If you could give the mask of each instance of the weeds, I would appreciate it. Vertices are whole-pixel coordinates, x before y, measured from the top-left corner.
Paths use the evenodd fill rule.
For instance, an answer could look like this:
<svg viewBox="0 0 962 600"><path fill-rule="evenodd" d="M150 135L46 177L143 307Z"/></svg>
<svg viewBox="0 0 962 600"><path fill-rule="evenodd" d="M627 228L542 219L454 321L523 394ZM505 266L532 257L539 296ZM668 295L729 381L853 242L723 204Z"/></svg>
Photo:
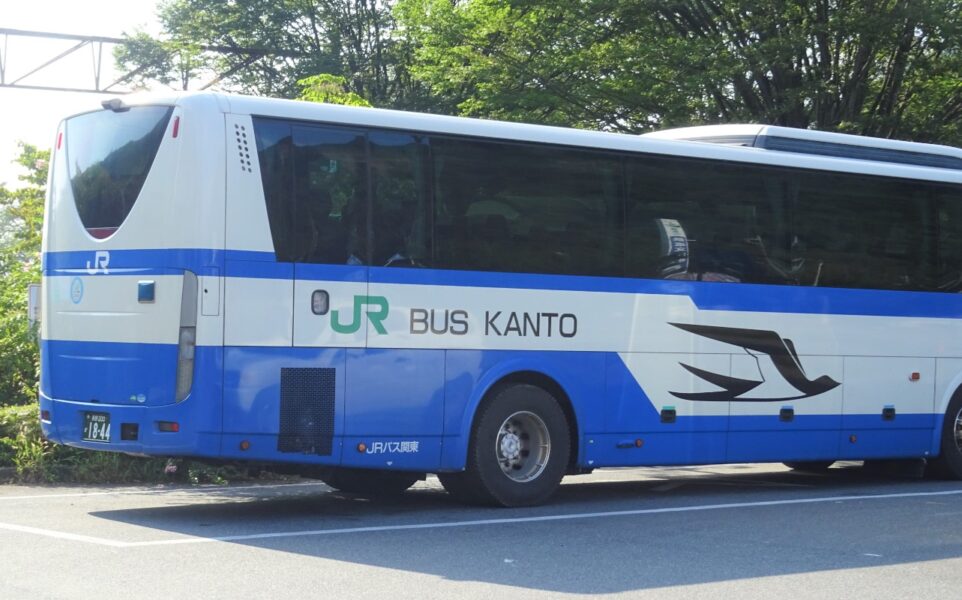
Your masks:
<svg viewBox="0 0 962 600"><path fill-rule="evenodd" d="M138 457L112 452L97 452L53 444L42 438L37 407L33 406L0 407L0 478L25 483L71 482L76 483L152 483L172 481L173 477L164 471L168 463L166 459ZM226 484L230 481L250 479L246 469L229 466L211 466L180 459L176 461L181 474L176 480L196 484ZM3 472L10 473L4 478Z"/></svg>

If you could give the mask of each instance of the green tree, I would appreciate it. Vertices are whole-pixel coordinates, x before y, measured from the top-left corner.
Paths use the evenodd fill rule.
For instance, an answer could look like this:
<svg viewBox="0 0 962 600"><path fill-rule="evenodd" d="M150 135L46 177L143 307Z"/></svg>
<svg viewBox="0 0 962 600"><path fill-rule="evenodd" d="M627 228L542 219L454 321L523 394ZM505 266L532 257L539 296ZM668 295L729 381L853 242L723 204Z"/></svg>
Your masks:
<svg viewBox="0 0 962 600"><path fill-rule="evenodd" d="M375 105L414 109L426 108L425 87L413 78L407 68L413 52L407 40L393 35L395 22L390 3L384 0L236 0L232 2L217 0L168 0L160 4L159 15L164 31L163 40L155 40L140 32L128 37L131 43L117 51L116 58L120 68L137 71L132 81L143 85L151 81L176 82L182 88L205 73L218 73L217 82L222 89L279 97L294 98L300 94L299 80L322 73L344 78L346 90L366 99ZM221 52L204 51L201 47L217 47ZM246 49L253 52L231 52L231 49Z"/></svg>
<svg viewBox="0 0 962 600"><path fill-rule="evenodd" d="M370 107L370 103L362 97L348 89L346 79L342 77L328 74L321 74L301 79L297 82L301 90L298 99L307 101L323 103Z"/></svg>
<svg viewBox="0 0 962 600"><path fill-rule="evenodd" d="M398 0L396 11L404 37L417 48L412 71L459 113L638 133L654 127L717 122L757 122L962 145L962 3L957 0L779 0L767 3L745 0Z"/></svg>
<svg viewBox="0 0 962 600"><path fill-rule="evenodd" d="M0 186L0 304L0 406L36 402L38 366L37 332L29 327L26 308L28 284L40 281L41 258L40 254L43 211L49 152L26 144L20 144L20 153L17 161L27 172L20 176L23 186L13 190Z"/></svg>

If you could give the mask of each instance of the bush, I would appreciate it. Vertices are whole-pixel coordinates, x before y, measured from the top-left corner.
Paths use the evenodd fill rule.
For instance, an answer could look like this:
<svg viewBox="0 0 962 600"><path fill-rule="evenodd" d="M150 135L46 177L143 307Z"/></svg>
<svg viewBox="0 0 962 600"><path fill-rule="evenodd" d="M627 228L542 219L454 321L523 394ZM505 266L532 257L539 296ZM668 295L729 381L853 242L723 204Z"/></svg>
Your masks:
<svg viewBox="0 0 962 600"><path fill-rule="evenodd" d="M169 462L165 459L138 457L112 452L91 451L54 444L42 439L37 406L22 406L0 407L0 469L13 473L7 478L19 482L129 483L152 483L168 481L174 478L165 472ZM194 483L226 483L230 480L249 478L246 470L228 466L210 466L178 459L179 472L176 480Z"/></svg>

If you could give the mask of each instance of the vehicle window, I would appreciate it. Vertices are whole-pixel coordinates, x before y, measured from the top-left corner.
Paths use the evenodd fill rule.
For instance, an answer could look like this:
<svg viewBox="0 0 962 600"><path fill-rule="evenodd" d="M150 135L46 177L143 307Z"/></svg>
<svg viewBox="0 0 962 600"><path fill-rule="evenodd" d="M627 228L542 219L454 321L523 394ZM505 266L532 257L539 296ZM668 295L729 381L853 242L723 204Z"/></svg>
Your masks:
<svg viewBox="0 0 962 600"><path fill-rule="evenodd" d="M772 283L796 283L800 267L794 259L795 239L791 231L790 207L795 194L794 188L775 173L744 165L662 157L638 157L627 162L626 250L627 275L637 277L723 282Z"/></svg>
<svg viewBox="0 0 962 600"><path fill-rule="evenodd" d="M814 173L796 175L799 182L799 201L796 208L796 218L800 239L804 241L804 259L808 265L809 277L800 283L811 286L865 288L901 290L933 290L933 256L937 227L934 205L924 184L896 180L844 174Z"/></svg>
<svg viewBox="0 0 962 600"><path fill-rule="evenodd" d="M293 152L291 124L287 122L267 119L254 118L253 124L260 169L271 232L277 261L289 262L294 260L295 252L292 233L294 216L293 177Z"/></svg>
<svg viewBox="0 0 962 600"><path fill-rule="evenodd" d="M372 264L376 266L394 266L425 267L431 265L430 248L430 203L426 188L427 177L425 171L427 143L425 138L406 134L372 131L368 137L370 148L373 210L372 214L373 232Z"/></svg>
<svg viewBox="0 0 962 600"><path fill-rule="evenodd" d="M606 154L549 147L467 140L437 138L431 140L434 172L435 208L435 239L438 264L446 268L580 275L622 275L623 234L620 160Z"/></svg>
<svg viewBox="0 0 962 600"><path fill-rule="evenodd" d="M77 210L82 223L91 235L100 238L108 237L123 223L137 200L157 153L174 108L164 106L140 106L119 112L104 110L76 116L66 121L65 136L68 172Z"/></svg>
<svg viewBox="0 0 962 600"><path fill-rule="evenodd" d="M333 128L304 126L293 126L294 178L294 191L295 205L293 229L296 260L311 263L347 264L367 264L367 169L364 136L358 132Z"/></svg>

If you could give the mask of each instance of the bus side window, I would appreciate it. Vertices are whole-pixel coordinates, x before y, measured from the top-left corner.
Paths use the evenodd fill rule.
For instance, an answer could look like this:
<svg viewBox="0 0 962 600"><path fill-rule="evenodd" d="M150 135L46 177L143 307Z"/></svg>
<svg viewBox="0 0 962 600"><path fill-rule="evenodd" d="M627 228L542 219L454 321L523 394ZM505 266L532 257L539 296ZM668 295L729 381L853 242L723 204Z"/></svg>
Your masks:
<svg viewBox="0 0 962 600"><path fill-rule="evenodd" d="M948 190L938 190L935 195L937 207L937 218L938 238L937 251L936 290L946 292L962 292L962 194L949 192Z"/></svg>
<svg viewBox="0 0 962 600"><path fill-rule="evenodd" d="M269 223L277 261L286 262L293 261L295 253L292 231L294 205L292 185L293 164L291 130L290 123L276 120L255 118L253 122L260 169Z"/></svg>
<svg viewBox="0 0 962 600"><path fill-rule="evenodd" d="M293 232L296 260L311 263L346 264L367 264L366 240L367 190L366 153L363 134L357 132L326 127L294 126L293 131L294 155L294 188L295 206Z"/></svg>
<svg viewBox="0 0 962 600"><path fill-rule="evenodd" d="M429 198L425 190L426 175L424 167L427 147L426 140L412 135L386 132L371 132L369 138L371 160L373 241L372 246L372 266L431 266L429 231Z"/></svg>

